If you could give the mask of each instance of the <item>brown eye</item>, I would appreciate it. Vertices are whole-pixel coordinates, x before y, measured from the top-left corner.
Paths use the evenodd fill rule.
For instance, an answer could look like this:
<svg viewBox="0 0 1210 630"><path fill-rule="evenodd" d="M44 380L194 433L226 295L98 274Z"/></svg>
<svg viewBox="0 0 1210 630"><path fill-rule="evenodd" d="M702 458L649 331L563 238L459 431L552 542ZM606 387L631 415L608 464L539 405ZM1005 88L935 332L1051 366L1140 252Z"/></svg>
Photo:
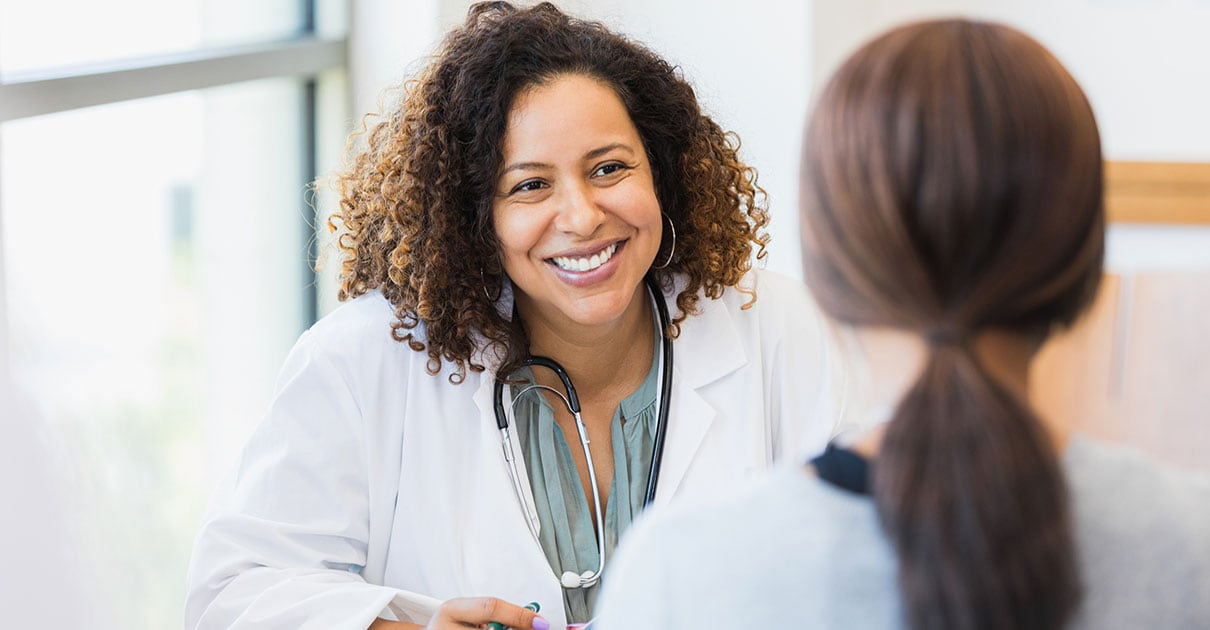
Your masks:
<svg viewBox="0 0 1210 630"><path fill-rule="evenodd" d="M593 172L593 176L598 177L610 175L629 168L627 165L617 162L612 162L601 165Z"/></svg>
<svg viewBox="0 0 1210 630"><path fill-rule="evenodd" d="M535 191L547 187L546 183L540 180L534 179L521 182L510 191L510 194L521 192Z"/></svg>

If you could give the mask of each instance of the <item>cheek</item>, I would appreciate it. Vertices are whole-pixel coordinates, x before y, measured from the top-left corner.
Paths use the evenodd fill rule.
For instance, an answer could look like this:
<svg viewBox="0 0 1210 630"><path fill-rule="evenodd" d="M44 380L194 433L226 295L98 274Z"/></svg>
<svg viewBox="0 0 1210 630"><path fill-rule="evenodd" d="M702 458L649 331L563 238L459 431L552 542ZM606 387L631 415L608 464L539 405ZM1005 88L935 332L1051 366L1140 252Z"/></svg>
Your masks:
<svg viewBox="0 0 1210 630"><path fill-rule="evenodd" d="M601 204L629 224L640 228L657 229L662 221L660 204L654 188L648 180L604 190L598 200Z"/></svg>
<svg viewBox="0 0 1210 630"><path fill-rule="evenodd" d="M647 173L643 184L639 189L640 194L636 199L636 204L643 209L643 211L648 220L661 226L663 225L662 218L661 207L654 181L650 173Z"/></svg>
<svg viewBox="0 0 1210 630"><path fill-rule="evenodd" d="M530 212L526 209L512 208L502 208L493 211L493 226L505 260L512 258L524 257L531 248L538 243L543 230L542 223L538 212Z"/></svg>
<svg viewBox="0 0 1210 630"><path fill-rule="evenodd" d="M626 200L627 205L630 209L631 222L638 226L657 231L663 226L660 203L654 189L644 187L631 191Z"/></svg>

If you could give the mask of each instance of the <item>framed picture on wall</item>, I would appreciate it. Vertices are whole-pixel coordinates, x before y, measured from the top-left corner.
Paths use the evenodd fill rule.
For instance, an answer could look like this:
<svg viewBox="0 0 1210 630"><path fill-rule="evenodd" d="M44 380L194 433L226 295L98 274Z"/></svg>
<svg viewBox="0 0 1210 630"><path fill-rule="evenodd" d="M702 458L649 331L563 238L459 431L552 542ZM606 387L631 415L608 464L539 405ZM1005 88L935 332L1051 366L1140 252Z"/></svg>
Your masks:
<svg viewBox="0 0 1210 630"><path fill-rule="evenodd" d="M1108 161L1105 170L1107 211L1110 222L1131 223L1153 223L1210 225L1210 163L1186 162L1142 162Z"/></svg>

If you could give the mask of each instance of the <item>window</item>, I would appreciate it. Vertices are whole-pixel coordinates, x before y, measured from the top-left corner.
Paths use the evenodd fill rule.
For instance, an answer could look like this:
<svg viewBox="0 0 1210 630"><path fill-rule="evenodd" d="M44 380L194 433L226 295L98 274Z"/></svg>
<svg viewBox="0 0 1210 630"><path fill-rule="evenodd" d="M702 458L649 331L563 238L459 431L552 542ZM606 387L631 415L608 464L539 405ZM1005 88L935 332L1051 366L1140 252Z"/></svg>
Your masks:
<svg viewBox="0 0 1210 630"><path fill-rule="evenodd" d="M307 186L318 171L315 146L342 140L344 36L318 37L313 3L188 0L127 0L112 2L0 0L0 360L69 456L85 583L93 587L102 627L179 628L185 567L206 500L268 404L278 367L297 335L317 316L316 277L309 265L316 238Z"/></svg>
<svg viewBox="0 0 1210 630"><path fill-rule="evenodd" d="M85 2L78 0L5 0L0 6L0 73L7 74L67 67L165 53L193 50L201 47L244 44L285 39L307 30L308 4L297 0L259 0L255 2L239 2L231 0L110 0L103 2Z"/></svg>

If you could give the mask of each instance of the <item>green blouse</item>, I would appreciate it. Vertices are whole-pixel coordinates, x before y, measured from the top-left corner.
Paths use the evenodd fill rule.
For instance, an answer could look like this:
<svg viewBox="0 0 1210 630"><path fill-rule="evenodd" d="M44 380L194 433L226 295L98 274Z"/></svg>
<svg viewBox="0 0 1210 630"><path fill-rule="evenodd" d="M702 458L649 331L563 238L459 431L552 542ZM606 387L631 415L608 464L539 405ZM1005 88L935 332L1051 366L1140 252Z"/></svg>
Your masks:
<svg viewBox="0 0 1210 630"><path fill-rule="evenodd" d="M586 496L573 460L569 443L580 449L579 438L575 431L566 436L555 422L553 409L538 389L523 395L516 405L517 436L526 465L540 523L540 544L554 573L595 571L598 564L598 549L592 521L591 495ZM611 437L614 460L614 473L607 503L603 507L606 559L611 556L619 536L642 510L648 481L658 419L657 397L659 352L657 344L647 376L639 388L619 404L611 422ZM588 589L563 589L565 610L570 624L590 621L599 588L599 583ZM532 372L525 372L521 376L532 383ZM513 385L512 395L525 388Z"/></svg>

